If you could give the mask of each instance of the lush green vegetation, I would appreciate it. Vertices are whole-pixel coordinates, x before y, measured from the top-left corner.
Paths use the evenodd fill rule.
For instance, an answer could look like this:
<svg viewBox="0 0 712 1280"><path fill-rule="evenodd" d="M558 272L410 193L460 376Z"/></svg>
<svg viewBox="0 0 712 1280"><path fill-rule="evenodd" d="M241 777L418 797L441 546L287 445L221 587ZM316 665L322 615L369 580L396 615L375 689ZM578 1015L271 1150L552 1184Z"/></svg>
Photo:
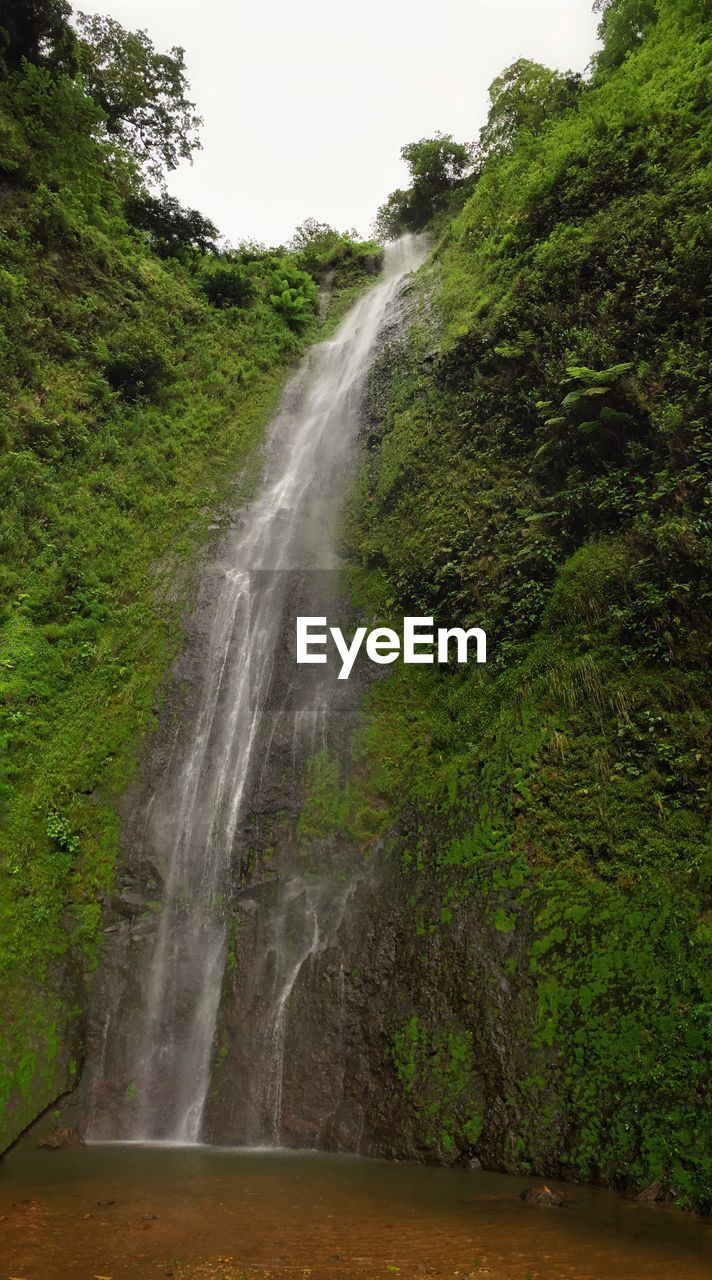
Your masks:
<svg viewBox="0 0 712 1280"><path fill-rule="evenodd" d="M436 210L446 210L450 207L453 190L463 185L463 177L472 166L474 157L469 146L455 142L452 136L438 133L435 137L408 144L401 148L401 156L408 166L412 180L411 186L406 190L396 189L379 209L374 225L375 232L383 238L388 239L401 234L404 230L421 231L432 222Z"/></svg>
<svg viewBox="0 0 712 1280"><path fill-rule="evenodd" d="M290 364L380 266L381 251L314 223L301 229L294 250L251 245L222 250L211 222L144 184L192 150L196 122L187 94L181 49L158 55L142 33L130 34L108 20L90 19L75 36L62 0L10 5L2 18L0 98L0 646L0 935L0 987L5 1026L0 1053L0 1145L73 1079L81 1016L76 957L95 953L103 894L110 890L119 831L112 800L132 776L140 738L153 723L158 689L176 646L183 612L191 591L190 565L236 475L248 484L256 446ZM317 284L331 286L331 305L319 319Z"/></svg>
<svg viewBox="0 0 712 1280"><path fill-rule="evenodd" d="M404 147L413 183L382 206L379 231L429 228L435 255L410 292L411 326L375 371L373 446L350 506L347 530L356 600L371 617L412 613L487 627L491 659L486 671L403 669L374 687L350 778L325 753L312 760L299 834L305 870L342 834L363 851L385 843L424 968L413 967L413 1007L394 1010L389 1064L423 1146L442 1159L476 1154L488 1121L479 1027L454 997L473 975L452 973L447 1006L428 985L428 956L444 955L462 922L505 941L503 968L529 1013L501 1035L521 1039L522 1074L517 1083L505 1163L638 1187L658 1176L683 1205L707 1208L711 1173L705 1069L709 1056L710 860L705 856L706 642L709 631L708 423L710 122L706 74L712 48L705 0L600 0L603 45L586 79L519 60L492 84L490 116L474 149L441 134ZM191 590L194 557L236 476L249 486L261 432L289 365L380 265L379 248L310 220L286 247L223 246L214 225L161 190L162 176L197 144L181 49L159 55L143 35L94 18L73 31L64 0L8 0L0 34L0 546L0 805L0 986L7 1030L0 1048L0 1101L9 1138L76 1077L81 1041L81 964L93 960L118 842L117 797L132 776L141 738L151 727ZM332 291L327 316L319 316L319 285Z"/></svg>
<svg viewBox="0 0 712 1280"><path fill-rule="evenodd" d="M705 679L709 625L709 313L712 122L706 76L712 50L708 7L699 0L613 0L601 5L603 45L586 82L516 63L492 87L492 110L469 174L457 174L431 204L434 259L411 295L412 323L407 341L376 373L376 443L353 500L348 533L358 584L372 614L434 614L438 623L485 625L490 640L490 665L433 675L411 668L376 686L371 699L372 786L391 809L391 848L402 858L415 928L427 949L447 947L452 921L485 909L496 931L530 938L524 956L513 950L508 972L532 997L531 1023L509 1033L528 1036L532 1070L518 1083L530 1116L507 1155L511 1167L545 1166L637 1188L657 1177L686 1205L708 1207L712 1165L706 1084L710 1050L710 863L704 800L709 723ZM416 975L412 1018L393 1032L393 1059L415 1108L430 1105L434 1085L422 1045L441 1046L470 1033L476 1056L477 1028L441 1025L426 998L419 1008ZM393 230L412 225L412 191L385 206Z"/></svg>

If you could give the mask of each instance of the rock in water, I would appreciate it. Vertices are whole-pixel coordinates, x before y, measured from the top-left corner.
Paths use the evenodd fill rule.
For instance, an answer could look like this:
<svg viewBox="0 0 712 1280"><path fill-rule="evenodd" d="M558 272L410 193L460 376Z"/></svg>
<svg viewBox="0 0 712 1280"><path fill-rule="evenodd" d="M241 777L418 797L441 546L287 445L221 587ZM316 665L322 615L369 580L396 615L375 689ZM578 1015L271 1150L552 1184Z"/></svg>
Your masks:
<svg viewBox="0 0 712 1280"><path fill-rule="evenodd" d="M84 1140L77 1130L72 1128L60 1128L39 1141L37 1145L40 1148L55 1149L73 1149L83 1147L86 1145Z"/></svg>
<svg viewBox="0 0 712 1280"><path fill-rule="evenodd" d="M525 1203L546 1207L562 1207L568 1198L561 1192L551 1189L545 1183L541 1185L529 1188L521 1192L520 1197Z"/></svg>
<svg viewBox="0 0 712 1280"><path fill-rule="evenodd" d="M655 1180L647 1187L640 1192L636 1197L637 1201L648 1202L657 1202L665 1199L664 1192L660 1180Z"/></svg>

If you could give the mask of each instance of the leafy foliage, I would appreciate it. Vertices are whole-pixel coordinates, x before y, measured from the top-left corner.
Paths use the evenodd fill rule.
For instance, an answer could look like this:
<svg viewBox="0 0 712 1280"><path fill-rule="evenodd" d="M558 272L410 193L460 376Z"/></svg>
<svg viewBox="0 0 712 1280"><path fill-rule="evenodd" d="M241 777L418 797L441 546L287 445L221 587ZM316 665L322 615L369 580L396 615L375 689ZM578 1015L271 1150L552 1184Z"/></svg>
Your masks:
<svg viewBox="0 0 712 1280"><path fill-rule="evenodd" d="M269 295L270 303L292 329L299 331L306 325L316 309L317 297L317 288L315 282L307 272L289 265L286 261L276 263L271 279L272 290Z"/></svg>
<svg viewBox="0 0 712 1280"><path fill-rule="evenodd" d="M217 249L218 231L214 224L196 210L184 208L176 198L164 193L158 197L152 196L145 191L129 196L126 202L126 216L131 225L147 233L151 248L162 258L177 257L196 250L203 254Z"/></svg>
<svg viewBox="0 0 712 1280"><path fill-rule="evenodd" d="M79 14L78 24L81 35L79 61L86 90L102 110L107 133L132 155L149 178L160 183L166 170L174 170L181 159L188 159L199 145L198 130L201 120L194 112L194 103L189 101L183 49L174 46L168 53L158 53L145 31L129 32L111 17Z"/></svg>
<svg viewBox="0 0 712 1280"><path fill-rule="evenodd" d="M401 155L409 167L414 187L425 195L434 196L448 190L452 183L462 176L469 164L470 156L466 145L455 142L452 136L438 133L431 139L425 139L405 145L401 150Z"/></svg>
<svg viewBox="0 0 712 1280"><path fill-rule="evenodd" d="M614 0L603 13L604 47L592 80L558 101L556 74L523 80L521 101L506 71L484 141L492 149L467 186L461 211L435 215L435 260L409 295L410 329L400 346L392 341L374 375L373 449L353 497L346 536L369 617L413 613L487 628L492 660L485 671L402 672L374 687L368 728L374 787L391 809L385 841L402 862L400 887L422 946L422 966L412 976L414 1022L394 1029L393 1048L411 1123L424 1139L421 1112L433 1102L433 1082L418 1067L419 1045L437 1044L449 1029L472 1034L472 1103L488 1085L489 1062L477 1063L478 1024L468 1012L472 977L466 971L446 980L460 992L450 1023L442 1022L427 957L453 954L452 931L459 919L511 947L504 976L531 1010L512 1033L523 1060L517 1090L491 1100L513 1137L505 1157L512 1165L638 1187L658 1177L684 1205L707 1210L712 1162L708 1105L710 890L705 760L710 708L705 676L710 628L708 284L712 270L707 236L712 118L704 71L712 52L704 5L662 0L653 8Z"/></svg>
<svg viewBox="0 0 712 1280"><path fill-rule="evenodd" d="M598 34L602 42L602 49L594 55L593 66L596 72L604 74L620 65L641 43L650 27L657 21L658 7L656 0L595 0L594 9L602 13Z"/></svg>
<svg viewBox="0 0 712 1280"><path fill-rule="evenodd" d="M326 284L336 280L341 288L349 281L357 280L363 273L376 274L382 266L383 249L373 241L360 241L355 231L341 232L311 217L297 227L290 243L290 250L297 256L300 266L318 282Z"/></svg>
<svg viewBox="0 0 712 1280"><path fill-rule="evenodd" d="M494 80L489 90L490 106L487 123L480 132L480 145L484 156L506 154L512 147L519 132L538 133L545 123L573 106L583 87L582 76L570 72L560 73L526 59L519 59Z"/></svg>
<svg viewBox="0 0 712 1280"><path fill-rule="evenodd" d="M421 230L433 217L437 209L445 206L447 196L458 184L471 165L472 157L470 148L465 144L455 142L452 135L437 133L434 137L405 145L401 150L401 156L407 164L412 178L412 185L407 191L396 190L379 209L374 225L374 231L381 239L392 239L404 230Z"/></svg>
<svg viewBox="0 0 712 1280"><path fill-rule="evenodd" d="M208 258L202 266L199 277L201 286L209 302L218 307L248 307L255 298L256 290L253 274L243 266L216 257Z"/></svg>
<svg viewBox="0 0 712 1280"><path fill-rule="evenodd" d="M136 179L136 159L121 149L123 137L139 156L133 131L148 112L149 165L173 162L187 121L180 106L172 130L170 93L184 94L182 64L157 63L148 45L103 26L95 92L129 96L109 138L100 108L80 80L51 54L49 28L40 29L38 61L27 60L0 81L0 127L3 197L0 207L0 694L0 982L4 1019L0 1056L0 1148L75 1080L81 1055L79 965L95 962L104 896L111 891L119 828L113 801L135 769L138 743L154 722L158 691L180 639L182 618L191 597L191 562L237 473L252 481L262 431L290 366L309 339L324 331L314 309L317 286L298 255L261 249L216 252L212 223L166 196L150 197ZM338 271L323 325L328 329L353 291L370 280L367 270L357 268L342 287ZM304 306L290 309L269 301L282 280Z"/></svg>
<svg viewBox="0 0 712 1280"><path fill-rule="evenodd" d="M5 0L0 23L0 68L4 65L6 72L12 73L19 70L23 59L58 70L73 72L77 64L77 43L68 21L71 11L67 0Z"/></svg>

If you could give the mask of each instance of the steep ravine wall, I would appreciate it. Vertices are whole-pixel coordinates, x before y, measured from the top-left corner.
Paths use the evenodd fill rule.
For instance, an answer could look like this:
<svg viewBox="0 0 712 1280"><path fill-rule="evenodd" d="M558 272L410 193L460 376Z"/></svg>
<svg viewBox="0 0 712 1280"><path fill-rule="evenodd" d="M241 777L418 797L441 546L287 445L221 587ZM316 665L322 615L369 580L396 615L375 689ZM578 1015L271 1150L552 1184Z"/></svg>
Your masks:
<svg viewBox="0 0 712 1280"><path fill-rule="evenodd" d="M230 906L232 921L204 1137L225 1144L269 1140L427 1162L480 1162L489 1167L567 1173L564 1136L525 1088L541 1059L532 1042L537 992L526 967L533 929L524 915L515 930L502 929L485 884L479 892L466 868L452 867L444 890L442 870L428 863L434 849L453 840L452 825L425 811L401 813L381 795L372 775L379 753L378 742L362 752L357 745L365 704L375 692L372 674L362 666L340 692L330 723L295 760L293 739L267 724L263 761L241 821ZM121 1055L106 1069L106 1029L109 1022L131 1025L121 1012L143 1000L137 981L157 923L161 894L160 876L145 854L141 816L166 760L202 650L201 608L212 607L208 577L139 786L125 800L124 853L108 915L100 968L92 978L83 1110L93 1116L94 1132L110 1136L132 1098ZM271 938L303 927L285 911L281 886L300 873L312 885L333 895L334 907L324 937L299 971L285 1014L279 1135L271 1135L262 1112L270 1046L261 1039L271 987ZM377 449L393 386L416 330L430 362L437 334L430 296L431 285L405 285L382 331L362 417L365 448ZM344 625L373 621L373 607L340 598L334 610ZM308 702L309 672L294 680L287 657L276 688L292 684L291 697ZM454 915L442 902L459 896L467 907ZM463 833L471 816L466 805L457 827ZM531 1138L524 1152L521 1137L528 1124Z"/></svg>
<svg viewBox="0 0 712 1280"><path fill-rule="evenodd" d="M331 924L296 976L283 1029L280 1134L283 1143L440 1163L460 1163L638 1188L662 1174L669 1190L702 1206L697 1170L705 1151L678 1137L699 1102L698 1082L687 1070L679 1021L700 988L694 952L694 901L657 883L621 886L602 883L557 864L557 844L546 833L556 769L562 769L559 721L525 705L521 695L487 713L496 730L479 753L462 747L456 731L480 693L460 681L402 672L374 681L362 668L332 729L294 760L292 743L274 734L243 819L230 908L232 924L205 1127L207 1140L223 1143L270 1139L259 1112L265 1101L258 1013L270 985L269 930L290 927L279 885L296 874L334 894ZM432 268L404 290L382 333L362 419L368 484L375 484L409 397L427 405L440 357L436 271ZM102 1058L105 1014L141 996L132 986L132 953L149 943L161 887L128 816L118 894L110 903L101 968L94 976L87 1056L94 1067ZM359 546L358 520L365 489L355 486L346 533L355 570L351 602L338 601L339 618L369 624L390 609ZM199 651L189 643L180 662L160 733L168 746L186 675ZM82 1094L82 1106L111 1112L125 1105L125 1080L115 1097ZM661 1032L654 1042L647 1030L656 1018ZM453 698L443 714L443 689Z"/></svg>
<svg viewBox="0 0 712 1280"><path fill-rule="evenodd" d="M300 669L294 661L294 616L326 612L347 626L352 610L330 552L333 497L353 464L353 445L373 339L404 269L422 259L422 246L409 236L388 253L383 281L356 305L332 341L312 353L291 382L265 441L265 476L250 507L235 511L202 576L200 592L155 736L149 744L138 784L124 800L123 855L109 908L100 968L91 981L85 1104L87 1129L92 1138L175 1138L173 1096L185 1053L171 1059L175 1044L196 1045L196 1009L178 999L186 983L188 995L212 975L202 949L192 950L190 907L195 894L227 947L209 1094L201 1093L199 1135L209 1141L245 1143L316 1142L340 1101L334 1085L341 1061L325 1055L301 1033L306 988L326 973L334 977L331 1014L334 1047L341 1042L347 960L340 934L350 929L354 902L370 871L347 839L334 838L307 849L301 824L303 777L322 756L345 764L361 681L338 685L333 672ZM219 773L241 800L221 854L219 887L206 885L218 836L210 786ZM295 1027L311 1067L300 1072L290 1043ZM199 824L181 808L186 793L206 820L207 844ZM155 955L160 959L161 1001L154 1001ZM166 919L170 922L170 965L163 964ZM250 709L247 729L237 713L239 695ZM267 568L248 576L256 554ZM197 791L192 770L196 760L201 771Z"/></svg>
<svg viewBox="0 0 712 1280"><path fill-rule="evenodd" d="M113 333L129 292L138 317L170 337L171 377L154 399L107 398L100 413L90 396L81 399L91 426L92 463L82 454L36 461L17 487L6 468L13 499L32 492L38 563L24 564L12 592L24 588L2 619L2 712L13 733L0 744L0 891L2 1030L0 1037L0 1153L60 1098L82 1119L76 1084L98 1033L86 1011L103 966L126 968L131 937L139 948L149 935L161 888L154 866L126 857L139 782L132 783L159 723L170 726L181 705L180 686L166 683L192 608L208 552L231 522L228 498L239 507L259 468L260 443L295 360L309 342L329 333L378 272L381 257L371 253L334 270L319 319L298 334L278 315L260 309L259 316L211 307L194 284L136 239L105 251L90 238L56 270L52 245L29 256L39 295L26 294L27 316L17 321L17 352L45 331L33 319L49 288L69 336L77 325L83 343L74 373L100 391L94 347L103 332ZM83 280L90 276L103 311L86 330L81 307L68 310L67 280ZM66 390L64 348L37 364L44 385ZM18 225L23 246L21 197L3 207ZM60 396L56 409L58 424L68 410ZM14 515L10 501L3 512L12 527ZM127 229L117 211L120 237Z"/></svg>
<svg viewBox="0 0 712 1280"><path fill-rule="evenodd" d="M367 1031L349 1079L365 1102L361 1149L425 1160L466 1161L638 1189L657 1178L682 1203L705 1210L709 1202L710 1130L705 1080L705 994L709 989L703 872L696 870L704 839L704 817L686 795L668 810L651 802L637 723L663 724L662 712L649 710L652 693L606 644L616 604L591 605L591 592L601 588L574 556L562 562L549 606L525 643L502 650L496 628L489 634L492 663L485 672L402 668L370 689L365 702L358 785L380 805L380 879L350 987ZM516 463L509 492L507 457L477 452L471 389L483 377L470 351L443 352L438 326L441 259L410 288L404 322L387 333L372 375L367 460L346 524L362 618L429 612L447 624L482 622L467 593L496 618L503 591L521 581L532 526L522 520L521 554L508 561L497 546L497 527L534 504L526 469ZM460 599L460 617L442 616L437 581ZM679 875L668 851L690 858L690 874ZM577 629L579 598L586 613L585 635ZM491 541L470 543L484 529Z"/></svg>

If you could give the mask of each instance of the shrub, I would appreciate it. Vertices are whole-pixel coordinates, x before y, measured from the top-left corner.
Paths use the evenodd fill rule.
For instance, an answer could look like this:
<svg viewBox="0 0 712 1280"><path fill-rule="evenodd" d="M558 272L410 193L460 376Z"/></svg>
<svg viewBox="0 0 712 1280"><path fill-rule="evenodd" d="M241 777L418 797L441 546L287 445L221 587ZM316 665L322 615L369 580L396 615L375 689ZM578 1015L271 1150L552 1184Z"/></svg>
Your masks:
<svg viewBox="0 0 712 1280"><path fill-rule="evenodd" d="M125 400L156 399L170 380L170 363L166 352L159 344L155 336L148 334L136 333L119 340L110 355L105 368L105 376L112 389L120 394Z"/></svg>
<svg viewBox="0 0 712 1280"><path fill-rule="evenodd" d="M269 300L271 304L291 328L298 331L303 328L316 310L317 296L317 287L314 280L307 272L295 267L285 259L278 262L269 280L270 288Z"/></svg>
<svg viewBox="0 0 712 1280"><path fill-rule="evenodd" d="M254 279L247 267L224 261L211 261L204 266L200 276L200 285L211 305L220 308L233 307L248 308L255 299L256 293Z"/></svg>

